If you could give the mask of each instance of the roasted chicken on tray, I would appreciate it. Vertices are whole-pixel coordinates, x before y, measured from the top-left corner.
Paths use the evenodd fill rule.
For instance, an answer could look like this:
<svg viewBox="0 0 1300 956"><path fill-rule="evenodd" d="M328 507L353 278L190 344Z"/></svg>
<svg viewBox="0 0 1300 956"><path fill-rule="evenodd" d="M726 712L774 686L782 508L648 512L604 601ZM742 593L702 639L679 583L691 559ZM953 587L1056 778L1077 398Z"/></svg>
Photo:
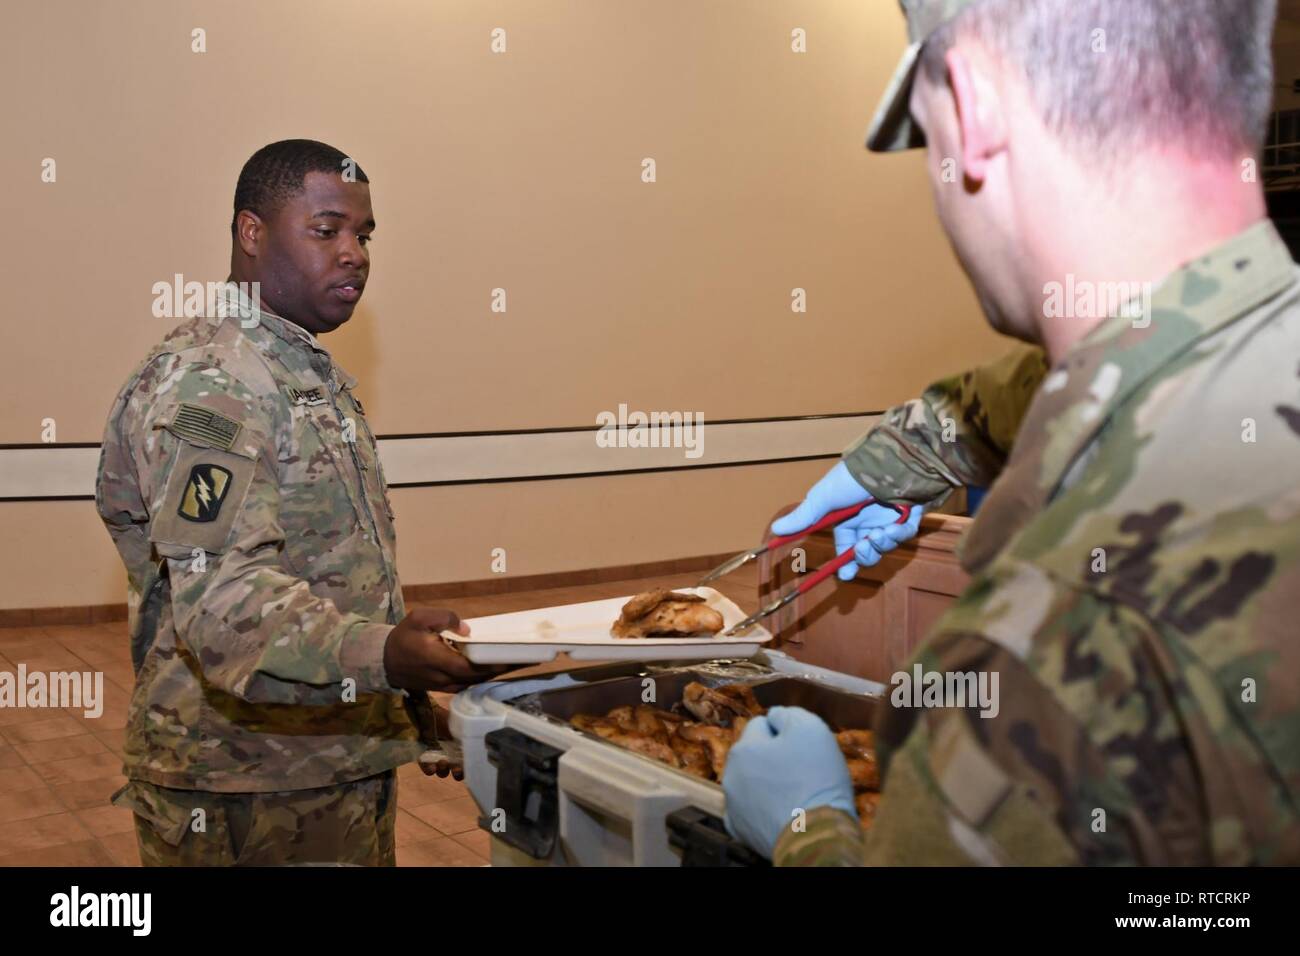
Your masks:
<svg viewBox="0 0 1300 956"><path fill-rule="evenodd" d="M611 632L615 638L680 637L703 635L712 636L723 628L724 620L720 613L707 605L701 596L662 589L636 594L625 604L618 620L613 624Z"/></svg>
<svg viewBox="0 0 1300 956"><path fill-rule="evenodd" d="M569 720L572 726L622 747L660 761L702 779L721 782L731 744L738 740L749 720L766 713L748 684L734 684L711 688L697 681L685 685L682 702L671 711L644 704L619 706L603 716L576 714ZM862 826L867 829L873 821L880 783L875 754L874 735L870 730L847 730L837 732L836 738L847 765L855 793L855 801Z"/></svg>

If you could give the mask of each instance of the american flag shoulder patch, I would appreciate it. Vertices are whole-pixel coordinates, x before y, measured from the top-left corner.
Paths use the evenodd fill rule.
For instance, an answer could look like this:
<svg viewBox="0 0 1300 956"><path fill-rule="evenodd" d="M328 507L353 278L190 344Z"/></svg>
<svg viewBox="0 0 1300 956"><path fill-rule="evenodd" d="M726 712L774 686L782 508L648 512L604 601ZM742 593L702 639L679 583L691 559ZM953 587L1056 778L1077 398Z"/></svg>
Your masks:
<svg viewBox="0 0 1300 956"><path fill-rule="evenodd" d="M228 451L232 448L242 426L240 423L211 409L188 403L181 403L177 409L169 428L174 434L208 446Z"/></svg>

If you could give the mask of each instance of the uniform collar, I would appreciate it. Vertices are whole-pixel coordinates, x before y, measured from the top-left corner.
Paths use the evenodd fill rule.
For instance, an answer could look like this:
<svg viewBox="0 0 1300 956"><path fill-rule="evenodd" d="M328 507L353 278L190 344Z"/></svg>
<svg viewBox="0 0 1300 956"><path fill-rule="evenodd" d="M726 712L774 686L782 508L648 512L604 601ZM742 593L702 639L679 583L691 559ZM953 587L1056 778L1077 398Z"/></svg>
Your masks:
<svg viewBox="0 0 1300 956"><path fill-rule="evenodd" d="M319 356L326 372L332 369L341 388L353 388L358 381L335 362L329 352L312 333L298 325L273 313L254 302L241 284L226 282L222 296L229 307L217 316L217 320L237 323L242 333L272 349L278 347L261 330L268 332L278 342L306 353L305 357ZM328 374L323 374L321 378L328 379Z"/></svg>
<svg viewBox="0 0 1300 956"><path fill-rule="evenodd" d="M1083 456L1115 412L1153 379L1187 357L1203 341L1296 284L1296 264L1270 220L1252 226L1171 274L1150 293L1148 305L1138 314L1125 310L1105 320L1066 353L1044 380L1027 411L1005 469L989 493L960 548L963 567L973 573L987 565L1015 535L1052 501L1057 493L1077 480Z"/></svg>
<svg viewBox="0 0 1300 956"><path fill-rule="evenodd" d="M1057 452L1048 459L1055 470L1042 476L1050 492L1055 493L1071 462L1111 415L1151 379L1193 349L1201 341L1249 313L1296 282L1295 262L1270 219L1254 224L1171 274L1149 292L1149 302L1138 312L1123 309L1100 324L1065 354L1043 385L1062 389L1063 394L1058 406L1073 404L1072 410L1048 426L1059 434L1051 441Z"/></svg>
<svg viewBox="0 0 1300 956"><path fill-rule="evenodd" d="M1123 310L1102 322L1070 350L1058 367L1068 367L1072 358L1084 353L1122 352L1130 383L1136 385L1189 344L1207 336L1248 313L1296 282L1295 263L1271 220L1265 218L1172 273L1151 291L1148 314L1135 318L1133 312Z"/></svg>

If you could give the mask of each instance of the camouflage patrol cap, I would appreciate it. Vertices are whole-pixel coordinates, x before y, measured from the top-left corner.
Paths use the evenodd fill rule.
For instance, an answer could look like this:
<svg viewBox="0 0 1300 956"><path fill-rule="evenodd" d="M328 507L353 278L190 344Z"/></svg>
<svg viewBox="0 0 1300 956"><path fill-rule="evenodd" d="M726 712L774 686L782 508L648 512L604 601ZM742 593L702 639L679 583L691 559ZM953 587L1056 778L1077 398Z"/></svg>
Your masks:
<svg viewBox="0 0 1300 956"><path fill-rule="evenodd" d="M965 10L984 0L899 0L908 24L909 44L884 95L868 133L867 146L872 151L889 152L925 146L924 134L911 117L909 105L914 81L924 43L935 31Z"/></svg>

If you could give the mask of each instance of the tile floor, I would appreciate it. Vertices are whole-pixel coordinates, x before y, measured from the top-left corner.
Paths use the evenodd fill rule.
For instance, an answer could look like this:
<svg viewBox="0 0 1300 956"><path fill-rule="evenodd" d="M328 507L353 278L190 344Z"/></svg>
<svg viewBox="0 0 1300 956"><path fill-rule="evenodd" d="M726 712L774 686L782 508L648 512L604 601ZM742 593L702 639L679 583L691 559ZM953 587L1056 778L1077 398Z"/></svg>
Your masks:
<svg viewBox="0 0 1300 956"><path fill-rule="evenodd" d="M104 672L104 707L102 716L89 720L78 710L0 708L0 866L139 866L131 812L108 805L109 796L123 784L121 753L133 676L125 623L78 626L0 628L0 670L14 673L21 662L29 671L96 670ZM404 866L477 866L488 861L488 834L476 827L477 811L463 783L423 775L413 764L399 769L398 864ZM441 601L464 618L620 596L655 587L690 587L701 575L701 571L670 576ZM716 585L749 613L757 608L757 581L752 564Z"/></svg>

